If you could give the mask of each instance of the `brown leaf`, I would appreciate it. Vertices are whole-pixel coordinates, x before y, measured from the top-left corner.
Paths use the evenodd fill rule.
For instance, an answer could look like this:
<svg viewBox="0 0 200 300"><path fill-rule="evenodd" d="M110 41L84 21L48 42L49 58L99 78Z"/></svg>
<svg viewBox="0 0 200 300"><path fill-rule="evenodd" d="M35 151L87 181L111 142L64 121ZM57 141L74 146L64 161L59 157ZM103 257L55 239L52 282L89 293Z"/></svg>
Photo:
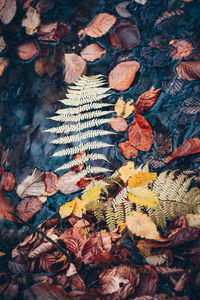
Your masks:
<svg viewBox="0 0 200 300"><path fill-rule="evenodd" d="M73 156L73 160L75 160L81 158L81 157L86 155L86 151L82 151L78 153ZM76 171L80 172L83 168L84 167L84 163L77 165L72 168L72 171Z"/></svg>
<svg viewBox="0 0 200 300"><path fill-rule="evenodd" d="M15 178L13 174L9 172L4 172L1 179L1 183L0 183L4 190L9 191L13 190L15 185Z"/></svg>
<svg viewBox="0 0 200 300"><path fill-rule="evenodd" d="M58 185L58 179L57 175L52 172L45 172L44 174L44 178L45 190L44 195L46 195L50 196L55 194L58 190L57 183Z"/></svg>
<svg viewBox="0 0 200 300"><path fill-rule="evenodd" d="M134 105L134 114L143 114L145 110L147 110L151 108L154 105L158 98L161 91L161 89L157 89L157 91L153 86L152 88L141 95L140 96Z"/></svg>
<svg viewBox="0 0 200 300"><path fill-rule="evenodd" d="M138 270L140 274L140 281L138 286L134 295L136 296L140 296L147 295L151 296L155 295L159 278L154 268L150 266L140 266Z"/></svg>
<svg viewBox="0 0 200 300"><path fill-rule="evenodd" d="M166 136L160 135L156 135L155 138L156 151L161 154L163 155L168 154L172 151L173 147L172 149L172 138Z"/></svg>
<svg viewBox="0 0 200 300"><path fill-rule="evenodd" d="M16 0L1 0L0 7L0 19L3 24L6 25L10 23L14 17L15 16L17 7L16 6Z"/></svg>
<svg viewBox="0 0 200 300"><path fill-rule="evenodd" d="M70 194L79 191L80 189L77 184L77 182L81 179L74 179L74 176L78 174L73 171L69 171L59 178L57 185L58 189L64 194Z"/></svg>
<svg viewBox="0 0 200 300"><path fill-rule="evenodd" d="M40 196L44 193L45 189L45 186L43 180L44 172L40 172L39 170L35 169L34 169L33 173L25 178L18 186L16 192L20 198L22 198L32 196Z"/></svg>
<svg viewBox="0 0 200 300"><path fill-rule="evenodd" d="M118 14L123 17L127 18L131 17L131 14L127 11L126 7L130 4L128 3L131 3L131 1L124 1L126 2L122 2L116 5L115 8Z"/></svg>
<svg viewBox="0 0 200 300"><path fill-rule="evenodd" d="M54 7L55 1L53 0L41 0L37 3L36 8L40 13L45 13L52 9Z"/></svg>
<svg viewBox="0 0 200 300"><path fill-rule="evenodd" d="M143 151L149 151L151 147L153 140L153 134L152 129L150 125L144 117L140 115L135 115L135 118L133 122L130 126L128 130L128 137L131 144L137 149Z"/></svg>
<svg viewBox="0 0 200 300"><path fill-rule="evenodd" d="M37 28L39 27L40 23L40 16L37 10L32 7L29 7L26 13L26 17L22 20L22 26L25 27L26 31L26 32L28 35L32 35L37 32Z"/></svg>
<svg viewBox="0 0 200 300"><path fill-rule="evenodd" d="M8 201L5 196L2 190L0 188L0 219L6 218L7 219L13 221L14 218L13 217L10 213L9 215L9 211L13 211L13 207L12 206Z"/></svg>
<svg viewBox="0 0 200 300"><path fill-rule="evenodd" d="M185 287L186 281L188 281L188 277L187 273L184 273L179 280L174 288L175 291L177 292L181 292L183 291Z"/></svg>
<svg viewBox="0 0 200 300"><path fill-rule="evenodd" d="M65 64L65 78L64 80L68 83L72 83L79 79L81 75L85 74L87 68L85 60L80 56L76 54L72 53L68 54L65 54L64 58Z"/></svg>
<svg viewBox="0 0 200 300"><path fill-rule="evenodd" d="M6 45L5 41L2 35L0 38L0 53L5 49Z"/></svg>
<svg viewBox="0 0 200 300"><path fill-rule="evenodd" d="M2 76L5 70L9 64L9 60L8 59L4 57L0 57L0 76Z"/></svg>
<svg viewBox="0 0 200 300"><path fill-rule="evenodd" d="M126 121L123 117L114 117L116 118L112 118L109 122L113 130L120 132L125 131L127 131L128 127L128 125Z"/></svg>
<svg viewBox="0 0 200 300"><path fill-rule="evenodd" d="M94 61L99 58L105 53L107 52L97 44L95 43L93 44L91 44L86 47L82 50L80 54L81 54L82 58L86 60L87 61L93 62Z"/></svg>
<svg viewBox="0 0 200 300"><path fill-rule="evenodd" d="M176 40L171 40L169 43L169 45L172 45L175 49L171 54L170 56L175 59L181 59L190 55L192 52L194 48L193 49L192 43L188 42L185 40L181 40L174 39Z"/></svg>
<svg viewBox="0 0 200 300"><path fill-rule="evenodd" d="M17 54L20 59L23 60L27 61L28 60L33 58L38 54L38 50L36 44L32 42L26 42L18 46Z"/></svg>
<svg viewBox="0 0 200 300"><path fill-rule="evenodd" d="M131 159L137 157L138 153L138 151L135 147L131 145L129 141L127 141L129 140L122 142L119 144L118 145L120 151L124 156L127 159Z"/></svg>
<svg viewBox="0 0 200 300"><path fill-rule="evenodd" d="M184 62L180 62L178 66L177 65L176 70L179 76L184 80L193 81L191 80L196 80L200 78L200 61L182 61Z"/></svg>
<svg viewBox="0 0 200 300"><path fill-rule="evenodd" d="M42 255L39 258L40 263L40 267L44 270L48 272L51 272L51 266L56 263L56 257L54 255L47 253Z"/></svg>
<svg viewBox="0 0 200 300"><path fill-rule="evenodd" d="M106 33L108 31L109 31L116 21L116 17L115 17L112 15L105 13L103 13L96 16L89 25L82 30L80 30L78 34L80 38L83 38L86 34L92 37L96 38L100 37Z"/></svg>
<svg viewBox="0 0 200 300"><path fill-rule="evenodd" d="M39 211L42 209L43 203L37 198L39 197L27 197L23 199L17 207L16 210L19 217L26 222L27 221L34 215Z"/></svg>
<svg viewBox="0 0 200 300"><path fill-rule="evenodd" d="M67 249L73 252L75 256L80 257L81 255L82 250L87 240L86 235L83 233L81 228L76 227L74 228L75 227L68 229L58 238L63 241L64 241L65 245L66 245Z"/></svg>
<svg viewBox="0 0 200 300"><path fill-rule="evenodd" d="M46 41L51 42L56 42L61 41L59 40L65 36L65 35L69 30L69 25L60 21L54 21L52 22L47 22L40 25L38 32L38 40Z"/></svg>
<svg viewBox="0 0 200 300"><path fill-rule="evenodd" d="M157 25L165 20L169 19L170 18L175 16L179 16L185 13L184 12L184 11L180 9L176 9L178 10L168 11L164 12L163 15L162 15L157 19L156 20L155 24Z"/></svg>

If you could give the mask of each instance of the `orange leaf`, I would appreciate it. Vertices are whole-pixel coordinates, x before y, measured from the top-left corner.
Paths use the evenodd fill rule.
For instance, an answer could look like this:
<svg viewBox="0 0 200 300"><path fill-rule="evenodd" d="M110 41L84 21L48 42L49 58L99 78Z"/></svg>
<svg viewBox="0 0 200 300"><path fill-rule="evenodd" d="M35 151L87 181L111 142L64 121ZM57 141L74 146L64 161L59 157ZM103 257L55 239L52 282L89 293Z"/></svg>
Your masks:
<svg viewBox="0 0 200 300"><path fill-rule="evenodd" d="M112 118L109 122L113 130L120 132L125 131L128 129L128 125L125 119L121 117L114 117L116 118Z"/></svg>
<svg viewBox="0 0 200 300"><path fill-rule="evenodd" d="M5 70L9 64L9 60L8 59L4 57L0 57L0 76L2 76Z"/></svg>
<svg viewBox="0 0 200 300"><path fill-rule="evenodd" d="M154 105L158 98L160 93L161 89L157 89L157 91L153 86L152 88L141 95L140 96L137 101L134 105L134 114L143 114L145 110L147 110L151 108Z"/></svg>
<svg viewBox="0 0 200 300"><path fill-rule="evenodd" d="M169 43L169 45L171 45L175 48L171 54L170 56L175 59L180 59L189 56L192 52L194 48L193 49L192 43L188 42L184 40L180 40L176 39L175 40L171 40Z"/></svg>
<svg viewBox="0 0 200 300"><path fill-rule="evenodd" d="M12 211L13 211L13 206L9 203L4 194L2 190L0 188L0 219L7 218L5 219L13 221L14 219L12 215L8 213Z"/></svg>
<svg viewBox="0 0 200 300"><path fill-rule="evenodd" d="M151 147L153 140L153 134L152 129L150 125L144 117L140 115L136 115L135 118L135 119L128 129L128 135L130 143L137 149L143 151L149 151Z"/></svg>
<svg viewBox="0 0 200 300"><path fill-rule="evenodd" d="M127 141L129 140L122 142L119 144L118 145L120 151L124 156L127 159L131 159L137 157L138 153L138 151L135 147L131 145L129 141Z"/></svg>
<svg viewBox="0 0 200 300"><path fill-rule="evenodd" d="M122 62L120 63L110 72L109 77L109 87L114 89L118 91L123 91L129 88L131 84L135 77L136 72L138 71L140 67L140 63L136 61L125 61L127 62Z"/></svg>
<svg viewBox="0 0 200 300"><path fill-rule="evenodd" d="M97 15L87 27L82 30L80 30L78 34L80 38L84 37L86 34L92 37L96 38L100 37L110 30L110 29L114 24L116 21L116 17L115 17L112 15L106 13L102 13L102 14Z"/></svg>
<svg viewBox="0 0 200 300"><path fill-rule="evenodd" d="M50 196L55 194L58 190L57 186L58 182L58 178L57 175L52 172L45 172L44 177L45 191L43 195L47 195Z"/></svg>
<svg viewBox="0 0 200 300"><path fill-rule="evenodd" d="M72 83L79 79L81 75L86 73L86 63L84 59L78 55L73 53L69 53L71 54L65 54L64 58L65 64L65 78L64 80L68 83Z"/></svg>
<svg viewBox="0 0 200 300"><path fill-rule="evenodd" d="M196 80L200 78L200 61L184 61L180 63L179 64L176 68L176 70L179 76L184 80L193 81L191 80Z"/></svg>
<svg viewBox="0 0 200 300"><path fill-rule="evenodd" d="M133 112L134 106L130 104L132 104L134 100L132 99L130 100L126 103L123 99L123 97L122 97L118 99L115 105L115 111L117 114L117 116L123 116L121 117L126 118Z"/></svg>
<svg viewBox="0 0 200 300"><path fill-rule="evenodd" d="M127 182L130 177L136 173L136 168L135 170L134 163L131 161L130 160L127 164L119 168L118 173L119 171L120 177L123 181L125 183Z"/></svg>
<svg viewBox="0 0 200 300"><path fill-rule="evenodd" d="M193 138L186 140L181 146L177 147L173 153L172 153L166 158L165 163L168 163L177 158L185 156L192 154L199 153L200 151L200 139L198 138Z"/></svg>
<svg viewBox="0 0 200 300"><path fill-rule="evenodd" d="M92 62L99 58L105 53L107 52L97 44L95 43L93 44L91 44L86 47L82 50L80 54L81 54L82 58L88 61L91 61Z"/></svg>
<svg viewBox="0 0 200 300"><path fill-rule="evenodd" d="M15 185L15 178L13 174L9 172L4 172L1 179L1 183L0 183L4 190L9 191L13 190Z"/></svg>
<svg viewBox="0 0 200 300"><path fill-rule="evenodd" d="M26 42L20 45L19 46L17 52L18 57L22 60L26 61L30 59L31 59L37 55L38 51L36 44L32 42Z"/></svg>

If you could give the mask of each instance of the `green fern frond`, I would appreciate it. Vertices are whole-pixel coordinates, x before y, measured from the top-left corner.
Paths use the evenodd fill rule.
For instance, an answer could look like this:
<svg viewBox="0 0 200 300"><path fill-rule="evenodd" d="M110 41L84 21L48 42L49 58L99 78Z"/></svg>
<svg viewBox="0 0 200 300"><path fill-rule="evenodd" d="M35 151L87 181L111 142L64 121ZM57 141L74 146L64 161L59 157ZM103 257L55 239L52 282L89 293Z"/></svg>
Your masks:
<svg viewBox="0 0 200 300"><path fill-rule="evenodd" d="M124 210L123 201L122 202L121 200L115 208L115 217L116 225L118 225L120 221L123 222L125 221L125 214Z"/></svg>
<svg viewBox="0 0 200 300"><path fill-rule="evenodd" d="M112 206L110 205L109 204L106 208L106 220L109 230L111 231L115 229L115 214Z"/></svg>

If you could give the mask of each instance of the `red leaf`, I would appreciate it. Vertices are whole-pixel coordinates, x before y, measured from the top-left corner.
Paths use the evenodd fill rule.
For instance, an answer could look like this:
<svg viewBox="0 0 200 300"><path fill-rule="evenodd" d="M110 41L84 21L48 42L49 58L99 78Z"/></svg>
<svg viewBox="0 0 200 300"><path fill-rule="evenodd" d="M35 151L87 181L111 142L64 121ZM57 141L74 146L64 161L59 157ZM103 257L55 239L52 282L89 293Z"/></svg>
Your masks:
<svg viewBox="0 0 200 300"><path fill-rule="evenodd" d="M109 122L113 130L120 132L125 131L127 131L128 127L128 125L126 121L123 117L114 117L116 118L112 118Z"/></svg>
<svg viewBox="0 0 200 300"><path fill-rule="evenodd" d="M18 46L18 54L17 54L20 59L23 60L27 61L28 60L33 58L37 55L38 51L36 44L32 42L26 42Z"/></svg>
<svg viewBox="0 0 200 300"><path fill-rule="evenodd" d="M59 21L56 21L52 22L48 22L40 25L38 33L38 39L44 41L57 42L62 38L64 37L67 32L68 32L70 27L65 23Z"/></svg>
<svg viewBox="0 0 200 300"><path fill-rule="evenodd" d="M9 172L4 172L1 179L1 184L4 190L9 191L13 190L13 189L15 185L15 178L13 174Z"/></svg>
<svg viewBox="0 0 200 300"><path fill-rule="evenodd" d="M182 61L184 62L180 62L178 66L177 65L176 70L179 76L184 80L193 81L191 80L196 80L200 78L200 61Z"/></svg>
<svg viewBox="0 0 200 300"><path fill-rule="evenodd" d="M131 20L121 19L117 22L117 23L114 28L110 33L110 38L112 45L119 49L124 50L132 49L138 45L140 41L140 33L137 27Z"/></svg>
<svg viewBox="0 0 200 300"><path fill-rule="evenodd" d="M44 177L45 191L43 195L46 195L50 196L55 194L58 190L57 183L58 185L58 179L57 175L52 172L45 172Z"/></svg>
<svg viewBox="0 0 200 300"><path fill-rule="evenodd" d="M140 296L147 295L151 296L155 295L159 278L157 273L153 267L149 266L140 266L138 270L140 274L140 281L138 286L134 295L136 296Z"/></svg>
<svg viewBox="0 0 200 300"><path fill-rule="evenodd" d="M150 125L143 116L139 115L136 115L134 120L132 124L130 126L128 130L128 137L131 144L137 149L143 151L149 151L151 147L153 140L153 136L152 129Z"/></svg>
<svg viewBox="0 0 200 300"><path fill-rule="evenodd" d="M58 238L63 241L64 241L65 245L66 245L67 249L73 252L75 256L80 257L81 255L82 250L87 240L86 235L83 233L81 228L77 227L68 229Z"/></svg>
<svg viewBox="0 0 200 300"><path fill-rule="evenodd" d="M20 218L26 222L27 221L34 215L39 211L42 209L43 203L37 198L39 197L27 197L23 199L17 207L16 209L18 214Z"/></svg>
<svg viewBox="0 0 200 300"><path fill-rule="evenodd" d="M81 75L85 74L87 68L85 60L80 56L76 54L72 53L68 54L65 54L64 58L65 64L65 78L64 80L68 83L72 83L79 79Z"/></svg>
<svg viewBox="0 0 200 300"><path fill-rule="evenodd" d="M51 300L68 300L70 299L68 295L61 286L50 284L46 282L41 282L34 285L27 289L23 292L24 300L42 300L46 299Z"/></svg>
<svg viewBox="0 0 200 300"><path fill-rule="evenodd" d="M70 194L76 192L80 190L79 186L77 184L80 179L75 179L74 176L78 174L77 173L72 171L69 171L59 178L57 185L58 189L64 194Z"/></svg>
<svg viewBox="0 0 200 300"><path fill-rule="evenodd" d="M78 153L73 156L73 160L81 158L81 157L86 155L86 151L82 151ZM72 171L76 171L80 172L83 168L84 167L84 163L77 165L72 168Z"/></svg>
<svg viewBox="0 0 200 300"><path fill-rule="evenodd" d="M198 153L200 152L200 139L198 138L193 138L186 140L183 144L175 149L175 151L168 156L165 161L166 164L177 158L193 154Z"/></svg>
<svg viewBox="0 0 200 300"><path fill-rule="evenodd" d="M56 257L54 255L50 254L46 253L48 254L41 255L39 258L40 262L40 265L42 269L48 271L46 272L51 272L51 266L56 263Z"/></svg>
<svg viewBox="0 0 200 300"><path fill-rule="evenodd" d="M181 59L188 56L192 53L193 49L194 49L192 43L189 42L185 40L179 39L181 40L176 39L175 40L171 40L169 43L169 45L171 45L175 48L171 54L170 56L175 59Z"/></svg>
<svg viewBox="0 0 200 300"><path fill-rule="evenodd" d="M127 159L131 159L137 157L138 153L138 151L135 147L131 145L129 141L127 141L129 140L125 141L119 144L118 145L120 151L124 156Z"/></svg>
<svg viewBox="0 0 200 300"><path fill-rule="evenodd" d="M157 91L153 86L152 88L141 95L140 96L137 101L134 105L134 114L143 114L145 110L147 110L151 108L154 105L158 98L161 91L161 89L157 89Z"/></svg>
<svg viewBox="0 0 200 300"><path fill-rule="evenodd" d="M82 58L88 61L92 62L99 58L105 53L107 52L97 44L95 43L93 44L91 44L86 47L82 50L80 54L81 54Z"/></svg>

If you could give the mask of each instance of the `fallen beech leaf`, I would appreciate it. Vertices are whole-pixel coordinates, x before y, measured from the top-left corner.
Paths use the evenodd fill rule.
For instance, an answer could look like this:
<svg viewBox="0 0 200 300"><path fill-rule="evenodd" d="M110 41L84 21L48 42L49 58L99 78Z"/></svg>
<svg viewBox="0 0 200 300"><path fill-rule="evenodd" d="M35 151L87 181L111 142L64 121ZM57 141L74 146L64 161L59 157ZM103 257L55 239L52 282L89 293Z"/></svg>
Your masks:
<svg viewBox="0 0 200 300"><path fill-rule="evenodd" d="M16 209L18 215L22 220L26 222L27 221L34 215L39 211L42 209L43 203L37 198L39 197L26 197L20 202Z"/></svg>
<svg viewBox="0 0 200 300"><path fill-rule="evenodd" d="M76 54L72 53L70 54L65 54L64 58L65 64L65 78L64 80L68 83L72 83L79 79L81 75L85 74L86 72L86 68L87 68L85 60L80 56Z"/></svg>
<svg viewBox="0 0 200 300"><path fill-rule="evenodd" d="M131 176L128 181L128 186L130 190L134 188L144 186L148 184L153 182L156 179L157 175L156 173L144 172L137 172L137 173Z"/></svg>
<svg viewBox="0 0 200 300"><path fill-rule="evenodd" d="M166 164L177 158L193 154L198 153L200 152L200 139L198 138L193 138L186 140L183 144L175 149L175 151L168 156L165 161Z"/></svg>
<svg viewBox="0 0 200 300"><path fill-rule="evenodd" d="M115 17L112 15L106 13L102 13L102 14L97 15L89 25L82 30L80 30L78 34L80 38L83 38L86 34L92 37L96 38L100 37L110 30L110 29L114 24L116 21L116 17Z"/></svg>
<svg viewBox="0 0 200 300"><path fill-rule="evenodd" d="M58 189L64 194L70 194L79 191L80 189L77 185L78 180L73 177L78 173L72 172L74 171L69 171L59 178L57 185Z"/></svg>
<svg viewBox="0 0 200 300"><path fill-rule="evenodd" d="M147 110L151 108L154 105L158 98L161 91L161 89L157 89L157 91L153 86L152 88L141 95L140 96L134 105L134 114L143 114L145 110Z"/></svg>
<svg viewBox="0 0 200 300"><path fill-rule="evenodd" d="M140 63L136 61L125 61L127 62L122 62L120 63L110 72L109 77L109 87L114 89L118 91L122 91L127 90L130 86L135 77L136 72L138 71L140 67Z"/></svg>
<svg viewBox="0 0 200 300"><path fill-rule="evenodd" d="M200 229L200 214L187 214L186 216L187 224L189 227L193 227L198 228Z"/></svg>
<svg viewBox="0 0 200 300"><path fill-rule="evenodd" d="M133 99L130 100L126 103L123 99L123 97L122 97L118 99L115 105L115 108L114 109L117 114L117 117L122 116L123 118L127 118L133 111L134 107L135 106L131 105L133 103Z"/></svg>
<svg viewBox="0 0 200 300"><path fill-rule="evenodd" d="M5 41L2 35L0 38L0 53L5 49L6 45Z"/></svg>
<svg viewBox="0 0 200 300"><path fill-rule="evenodd" d="M119 132L126 131L127 131L128 127L128 125L126 121L123 117L114 117L116 118L112 118L109 122L110 126L111 124L112 129Z"/></svg>
<svg viewBox="0 0 200 300"><path fill-rule="evenodd" d="M61 38L63 38L65 35L69 30L69 25L60 21L54 21L52 22L48 22L44 23L39 26L38 35L38 40L40 40L50 42L59 42Z"/></svg>
<svg viewBox="0 0 200 300"><path fill-rule="evenodd" d="M36 44L32 42L26 42L18 46L17 54L20 59L23 60L27 61L28 60L34 58L38 54L38 50Z"/></svg>
<svg viewBox="0 0 200 300"><path fill-rule="evenodd" d="M40 16L37 10L32 7L29 7L26 13L26 17L22 20L22 26L25 27L26 31L26 32L28 35L32 35L37 32L37 28L39 27L40 23Z"/></svg>
<svg viewBox="0 0 200 300"><path fill-rule="evenodd" d="M86 156L86 151L82 151L78 153L73 156L73 160L79 159L80 158ZM72 171L76 171L80 172L83 168L84 167L84 163L77 165L73 167L72 166Z"/></svg>
<svg viewBox="0 0 200 300"><path fill-rule="evenodd" d="M110 39L113 46L117 48L122 50L126 50L131 49L135 47L139 44L140 40L140 33L136 25L130 20L124 19L120 19L116 24L113 29L110 33Z"/></svg>
<svg viewBox="0 0 200 300"><path fill-rule="evenodd" d="M129 140L122 142L119 144L118 145L120 151L124 156L127 159L131 159L137 157L138 153L138 151L135 147L131 145L129 141L127 141Z"/></svg>
<svg viewBox="0 0 200 300"><path fill-rule="evenodd" d="M0 57L0 76L2 76L5 70L9 64L9 60L8 59L4 57Z"/></svg>
<svg viewBox="0 0 200 300"><path fill-rule="evenodd" d="M43 180L44 173L36 169L34 169L33 173L25 178L18 186L16 192L20 198L22 198L32 196L40 196L44 193L45 189L45 186Z"/></svg>
<svg viewBox="0 0 200 300"><path fill-rule="evenodd" d="M127 18L131 17L131 14L127 11L126 7L130 4L128 3L131 3L131 1L124 1L126 2L122 2L118 4L117 4L115 8L118 14L123 17Z"/></svg>
<svg viewBox="0 0 200 300"><path fill-rule="evenodd" d="M128 198L129 200L137 205L139 205L147 207L152 207L157 206L159 205L159 201L157 196L149 189L144 187L138 187L131 189L129 193L128 194Z"/></svg>
<svg viewBox="0 0 200 300"><path fill-rule="evenodd" d="M0 7L0 19L3 24L6 25L10 23L14 17L15 16L17 7L16 6L16 0L1 0Z"/></svg>
<svg viewBox="0 0 200 300"><path fill-rule="evenodd" d="M75 200L75 206L73 212L73 214L79 218L82 218L83 215L86 211L85 206L82 200L77 197L73 200Z"/></svg>
<svg viewBox="0 0 200 300"><path fill-rule="evenodd" d="M81 257L82 250L87 240L86 234L83 233L81 228L75 227L73 227L69 229L64 230L66 231L60 235L59 239L63 241L65 244L68 250L72 251L76 257Z"/></svg>
<svg viewBox="0 0 200 300"><path fill-rule="evenodd" d="M137 149L143 151L149 151L152 145L153 139L153 134L152 129L150 125L144 117L140 115L135 115L135 118L133 122L130 126L128 130L128 137L131 144Z"/></svg>
<svg viewBox="0 0 200 300"><path fill-rule="evenodd" d="M136 170L133 162L131 161L130 161L124 166L120 167L118 171L120 175L120 177L124 182L125 183L127 182L130 177L136 173Z"/></svg>
<svg viewBox="0 0 200 300"><path fill-rule="evenodd" d="M93 62L94 61L99 58L105 53L107 52L97 44L95 43L93 44L91 44L86 47L82 50L80 54L81 54L81 57L87 61Z"/></svg>
<svg viewBox="0 0 200 300"><path fill-rule="evenodd" d="M52 172L45 172L44 175L44 181L45 187L45 191L43 195L47 195L50 196L55 194L58 190L57 183L58 185L58 179L57 175Z"/></svg>
<svg viewBox="0 0 200 300"><path fill-rule="evenodd" d="M176 40L171 40L169 43L169 45L172 45L175 49L171 54L170 56L175 59L181 59L190 55L192 52L194 48L193 49L192 43L179 39L181 40L174 39Z"/></svg>
<svg viewBox="0 0 200 300"><path fill-rule="evenodd" d="M145 265L143 266L139 266L138 270L140 275L140 281L135 293L134 296L143 296L143 299L145 300L145 295L154 296L156 292L157 287L159 280L158 274L154 268L150 266ZM158 298L152 298L154 299L161 300L163 299L159 296Z"/></svg>
<svg viewBox="0 0 200 300"><path fill-rule="evenodd" d="M156 226L152 220L147 215L140 212L132 211L130 215L127 217L126 221L128 229L134 234L143 238L149 239L160 240L160 236Z"/></svg>
<svg viewBox="0 0 200 300"><path fill-rule="evenodd" d="M42 300L46 299L51 300L69 300L70 298L63 288L61 286L57 285L50 284L47 282L42 282L35 284L30 287L23 292L23 299L26 300Z"/></svg>
<svg viewBox="0 0 200 300"><path fill-rule="evenodd" d="M85 205L89 204L89 203L98 199L101 193L101 189L102 189L101 185L96 185L92 187L83 193L85 194L82 195L82 199Z"/></svg>
<svg viewBox="0 0 200 300"><path fill-rule="evenodd" d="M14 219L14 217L10 214L8 213L13 211L13 207L12 206L8 201L5 196L2 190L0 188L0 219L7 218L5 219L13 221Z"/></svg>
<svg viewBox="0 0 200 300"><path fill-rule="evenodd" d="M180 62L176 68L176 70L179 76L184 80L193 81L191 80L196 80L200 78L200 61L182 61L184 62Z"/></svg>
<svg viewBox="0 0 200 300"><path fill-rule="evenodd" d="M0 183L4 190L9 191L13 190L13 189L15 185L15 178L13 174L9 172L4 172L1 179L1 183Z"/></svg>
<svg viewBox="0 0 200 300"><path fill-rule="evenodd" d="M74 209L76 203L74 199L73 201L68 202L60 207L59 212L60 215L62 219L71 215Z"/></svg>

